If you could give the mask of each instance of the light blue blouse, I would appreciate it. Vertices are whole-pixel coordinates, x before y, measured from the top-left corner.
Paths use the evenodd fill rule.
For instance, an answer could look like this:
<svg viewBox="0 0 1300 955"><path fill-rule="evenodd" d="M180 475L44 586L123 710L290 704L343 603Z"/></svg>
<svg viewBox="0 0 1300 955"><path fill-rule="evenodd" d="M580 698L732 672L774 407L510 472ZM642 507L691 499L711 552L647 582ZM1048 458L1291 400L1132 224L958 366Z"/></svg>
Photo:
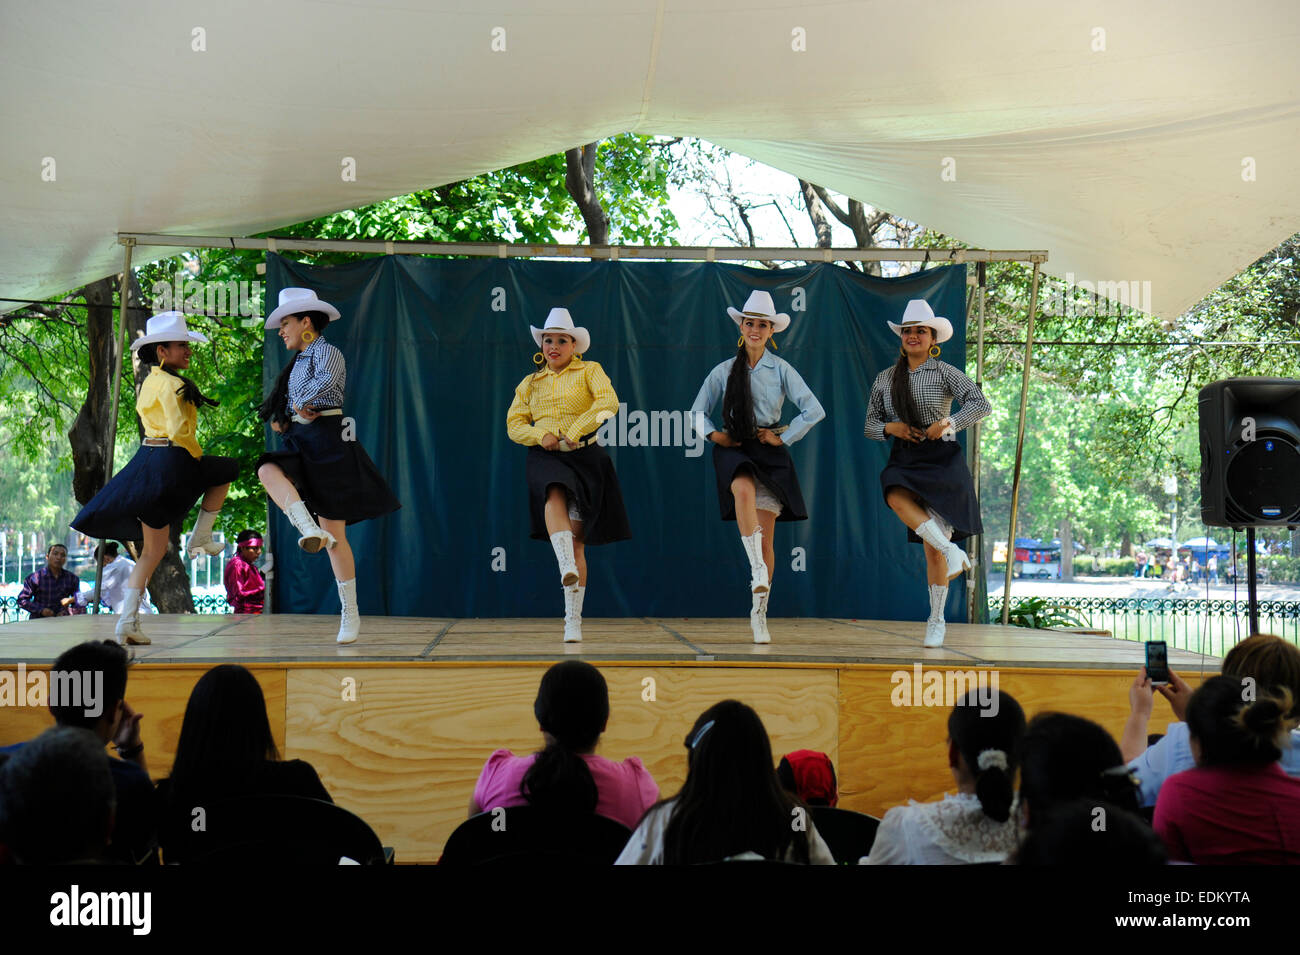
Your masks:
<svg viewBox="0 0 1300 955"><path fill-rule="evenodd" d="M791 445L804 436L811 427L825 417L825 410L798 373L789 363L768 351L750 371L750 384L756 423L760 428L779 424L784 400L788 397L800 410L800 414L793 418L780 438L785 445ZM714 367L705 380L691 409L692 420L698 433L705 438L714 431L726 430L715 425L710 416L723 397L734 358L730 358Z"/></svg>
<svg viewBox="0 0 1300 955"><path fill-rule="evenodd" d="M1176 722L1168 725L1166 735L1126 765L1138 774L1140 785L1140 801L1142 806L1153 806L1156 802L1159 791L1165 780L1176 773L1195 768L1196 763L1190 747L1188 723ZM1291 746L1283 750L1280 762L1282 768L1289 776L1300 778L1300 732L1293 730L1291 734Z"/></svg>

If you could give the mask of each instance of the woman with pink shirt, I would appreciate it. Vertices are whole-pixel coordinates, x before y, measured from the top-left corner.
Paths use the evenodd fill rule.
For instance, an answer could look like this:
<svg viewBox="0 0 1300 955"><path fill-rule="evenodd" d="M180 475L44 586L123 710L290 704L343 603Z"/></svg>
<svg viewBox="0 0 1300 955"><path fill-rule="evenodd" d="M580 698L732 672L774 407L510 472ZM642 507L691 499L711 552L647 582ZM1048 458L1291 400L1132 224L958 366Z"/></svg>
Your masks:
<svg viewBox="0 0 1300 955"><path fill-rule="evenodd" d="M545 742L544 750L528 756L517 756L507 749L496 750L486 761L469 804L469 816L496 808L527 805L559 812L594 812L634 829L647 808L657 802L660 789L637 756L616 763L594 753L600 737L606 727L609 714L608 689L604 678L594 666L578 660L568 660L550 667L542 679L533 709Z"/></svg>
<svg viewBox="0 0 1300 955"><path fill-rule="evenodd" d="M1166 845L1171 860L1199 864L1257 865L1262 864L1300 864L1300 781L1287 775L1278 763L1296 720L1295 702L1288 688L1267 688L1235 676L1218 676L1204 682L1187 703L1186 720L1196 767L1170 776L1159 790L1152 827Z"/></svg>

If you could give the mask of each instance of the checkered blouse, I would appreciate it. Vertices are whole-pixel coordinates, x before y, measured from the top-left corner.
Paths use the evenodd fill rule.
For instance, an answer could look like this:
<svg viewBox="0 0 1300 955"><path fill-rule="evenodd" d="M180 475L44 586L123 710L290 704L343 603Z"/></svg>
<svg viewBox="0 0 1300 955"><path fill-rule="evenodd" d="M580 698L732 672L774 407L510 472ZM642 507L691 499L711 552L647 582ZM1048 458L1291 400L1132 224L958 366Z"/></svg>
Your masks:
<svg viewBox="0 0 1300 955"><path fill-rule="evenodd" d="M926 427L949 416L953 400L960 402L961 410L950 418L953 431L960 431L991 413L991 407L977 385L963 372L950 364L931 358L910 373L909 384L920 415L922 427ZM892 404L891 385L894 368L892 366L879 373L873 384L863 434L872 441L886 439L884 428L887 423L901 420Z"/></svg>

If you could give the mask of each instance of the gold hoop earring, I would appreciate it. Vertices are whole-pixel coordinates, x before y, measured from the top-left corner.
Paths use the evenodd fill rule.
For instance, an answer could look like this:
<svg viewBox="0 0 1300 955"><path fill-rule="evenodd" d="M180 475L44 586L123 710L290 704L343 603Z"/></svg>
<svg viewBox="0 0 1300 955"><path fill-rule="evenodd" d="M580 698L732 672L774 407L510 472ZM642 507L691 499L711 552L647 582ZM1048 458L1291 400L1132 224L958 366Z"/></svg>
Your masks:
<svg viewBox="0 0 1300 955"><path fill-rule="evenodd" d="M304 344L309 345L317 339L317 335L309 329L303 332L301 337Z"/></svg>
<svg viewBox="0 0 1300 955"><path fill-rule="evenodd" d="M934 358L938 358L941 353L941 348L936 344L929 349L929 353L930 357Z"/></svg>
<svg viewBox="0 0 1300 955"><path fill-rule="evenodd" d="M771 346L774 351L778 350L776 343L774 338L769 338L769 342Z"/></svg>
<svg viewBox="0 0 1300 955"><path fill-rule="evenodd" d="M907 355L906 349L900 346L900 357L906 357Z"/></svg>
<svg viewBox="0 0 1300 955"><path fill-rule="evenodd" d="M577 353L575 353L575 358L580 361L582 360L582 355Z"/></svg>
<svg viewBox="0 0 1300 955"><path fill-rule="evenodd" d="M539 351L535 353L532 360L534 364L539 367L545 362L545 358L542 352Z"/></svg>
<svg viewBox="0 0 1300 955"><path fill-rule="evenodd" d="M738 339L737 347L739 348L744 346L744 337L742 334Z"/></svg>

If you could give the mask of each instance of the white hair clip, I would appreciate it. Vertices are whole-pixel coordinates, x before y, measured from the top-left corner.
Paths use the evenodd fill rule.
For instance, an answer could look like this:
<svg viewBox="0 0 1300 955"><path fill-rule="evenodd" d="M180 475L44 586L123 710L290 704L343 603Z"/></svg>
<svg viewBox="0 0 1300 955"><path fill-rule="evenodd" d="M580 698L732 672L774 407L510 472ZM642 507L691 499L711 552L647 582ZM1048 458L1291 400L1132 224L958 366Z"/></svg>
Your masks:
<svg viewBox="0 0 1300 955"><path fill-rule="evenodd" d="M979 753L977 760L978 768L981 772L995 767L1005 771L1008 767L1008 759L1005 751L994 749L988 749Z"/></svg>

